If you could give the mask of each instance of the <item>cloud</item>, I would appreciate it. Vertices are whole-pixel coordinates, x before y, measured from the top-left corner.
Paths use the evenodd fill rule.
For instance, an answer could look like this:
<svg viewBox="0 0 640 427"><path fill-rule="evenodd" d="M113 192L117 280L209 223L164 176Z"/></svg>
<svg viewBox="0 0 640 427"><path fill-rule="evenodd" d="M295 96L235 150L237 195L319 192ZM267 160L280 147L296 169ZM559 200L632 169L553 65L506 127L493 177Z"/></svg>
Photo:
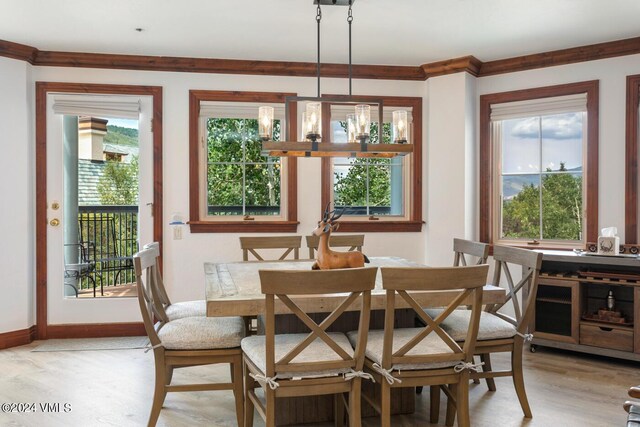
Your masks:
<svg viewBox="0 0 640 427"><path fill-rule="evenodd" d="M582 138L583 128L582 113L570 113L564 114L542 117L542 137L548 139L564 140L569 139L578 139ZM522 119L517 122L513 127L511 131L512 136L520 138L538 138L540 125L537 116L532 118Z"/></svg>

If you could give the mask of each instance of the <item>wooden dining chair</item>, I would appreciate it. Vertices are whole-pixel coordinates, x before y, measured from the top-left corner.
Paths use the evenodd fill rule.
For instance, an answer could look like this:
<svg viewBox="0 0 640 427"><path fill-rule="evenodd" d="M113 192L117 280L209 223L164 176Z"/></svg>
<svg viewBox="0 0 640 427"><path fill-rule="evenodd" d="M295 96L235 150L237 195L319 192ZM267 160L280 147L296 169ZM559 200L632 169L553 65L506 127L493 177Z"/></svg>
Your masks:
<svg viewBox="0 0 640 427"><path fill-rule="evenodd" d="M524 342L533 337L526 332L532 319L540 269L542 260L542 254L534 251L505 246L495 245L493 255L495 266L492 284L499 287L504 278L507 289L507 295L504 303L487 305L481 315L475 352L484 364L481 371L470 374L473 379L486 379L489 390L496 391L494 378L511 376L521 407L526 418L531 418L532 414L525 390L523 373L522 356ZM471 313L459 310L441 325L455 340L463 342L466 338L466 322ZM508 351L511 355L511 369L504 371L492 371L490 354ZM432 392L432 406L439 406L439 393ZM522 272L517 284L514 280L515 272L511 271L513 266ZM430 315L436 315L441 310L427 309ZM448 406L447 420L452 423L450 406ZM512 314L505 314L503 308L509 308Z"/></svg>
<svg viewBox="0 0 640 427"><path fill-rule="evenodd" d="M476 265L486 264L489 253L489 244L456 238L454 238L453 251L454 249L454 266L465 266L470 265L470 260L467 260L467 256L476 257Z"/></svg>
<svg viewBox="0 0 640 427"><path fill-rule="evenodd" d="M382 427L391 427L391 414L390 393L393 388L439 385L446 385L445 390L457 407L458 426L469 427L469 408L468 401L469 371L477 368L473 363L474 348L481 308L483 287L487 280L488 265L439 268L382 268L383 287L386 291L385 322L383 331L370 330L367 344L365 366L366 372L372 374L380 389L380 401L375 401L364 394L364 399L380 413ZM444 290L452 291L452 302L436 317L430 317L415 300L410 292ZM440 325L462 304L471 304L471 315L467 319L466 341L461 347ZM408 306L421 318L425 326L413 328L394 328L396 305ZM354 343L356 335L349 332L350 341Z"/></svg>
<svg viewBox="0 0 640 427"><path fill-rule="evenodd" d="M188 317L202 317L206 316L206 300L200 300L185 301L172 303L166 291L159 268L156 268L156 278L154 282L154 286L150 289L154 301L158 301L163 307L167 317L167 321ZM153 242L148 244L144 245L143 249L156 249L158 256L160 246L158 242Z"/></svg>
<svg viewBox="0 0 640 427"><path fill-rule="evenodd" d="M362 248L364 244L364 234L359 235L333 235L330 237L329 244L331 248L348 248L347 251L354 251L356 250L362 252ZM315 259L315 253L318 249L320 236L310 235L312 236L306 236L306 241L309 252L309 259Z"/></svg>
<svg viewBox="0 0 640 427"><path fill-rule="evenodd" d="M299 252L301 245L301 236L269 236L267 237L240 237L240 243L243 254L243 261L248 261L250 252L258 261L262 261L266 260L255 250L260 249L285 249L285 252L277 260L285 260L293 251L293 259L299 259Z"/></svg>
<svg viewBox="0 0 640 427"><path fill-rule="evenodd" d="M241 317L190 317L167 321L162 304L154 300L151 292L159 275L157 269L158 248L148 248L136 253L133 258L138 300L145 328L155 360L155 383L153 401L147 426L156 426L167 392L234 390L236 416L239 427L243 425L244 411L242 385L242 361L240 343L244 335L244 323ZM173 370L179 368L221 363L228 363L230 367L231 381L227 383L191 384L172 385ZM155 325L152 319L155 318L160 320Z"/></svg>
<svg viewBox="0 0 640 427"><path fill-rule="evenodd" d="M349 427L361 426L360 396L362 379L370 377L363 372L364 355L370 316L371 291L375 286L377 268L367 268L319 271L260 270L261 288L266 300L266 330L264 336L251 336L242 340L243 359L245 370L245 426L253 426L254 406L264 419L267 427L274 427L276 423L276 398L323 395L335 395L335 413L336 425L341 425L344 413L344 394L348 394ZM306 314L307 308L300 308L289 295L320 295L349 293L338 306L319 324ZM327 333L326 331L347 308L357 303L355 309L359 310L359 326L354 339L356 343L354 351L344 333ZM309 334L275 334L275 315L285 310L292 313L310 329ZM266 403L262 403L255 393L256 384L263 388Z"/></svg>

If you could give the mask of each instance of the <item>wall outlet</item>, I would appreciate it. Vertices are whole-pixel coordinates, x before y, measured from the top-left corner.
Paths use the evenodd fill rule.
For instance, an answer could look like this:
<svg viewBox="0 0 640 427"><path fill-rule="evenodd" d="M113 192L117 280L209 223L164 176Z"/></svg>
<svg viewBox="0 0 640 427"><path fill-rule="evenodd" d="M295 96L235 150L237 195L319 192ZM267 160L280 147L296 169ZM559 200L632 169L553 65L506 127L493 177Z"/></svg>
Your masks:
<svg viewBox="0 0 640 427"><path fill-rule="evenodd" d="M174 226L173 229L173 240L182 240L183 237L182 226Z"/></svg>

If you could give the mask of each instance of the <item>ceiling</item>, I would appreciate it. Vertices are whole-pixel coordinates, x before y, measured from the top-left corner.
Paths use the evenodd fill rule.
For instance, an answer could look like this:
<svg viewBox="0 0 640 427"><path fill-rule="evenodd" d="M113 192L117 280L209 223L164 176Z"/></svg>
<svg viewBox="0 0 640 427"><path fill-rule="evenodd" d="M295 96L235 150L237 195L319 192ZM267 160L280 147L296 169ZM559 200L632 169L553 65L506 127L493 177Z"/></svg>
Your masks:
<svg viewBox="0 0 640 427"><path fill-rule="evenodd" d="M316 62L315 6L311 0L73 0L55 1L27 0L0 0L0 39L29 45L44 50L213 58ZM357 64L416 65L468 55L487 61L640 36L640 0L356 0L353 7L353 62ZM322 62L347 63L347 40L346 7L326 6L322 9Z"/></svg>

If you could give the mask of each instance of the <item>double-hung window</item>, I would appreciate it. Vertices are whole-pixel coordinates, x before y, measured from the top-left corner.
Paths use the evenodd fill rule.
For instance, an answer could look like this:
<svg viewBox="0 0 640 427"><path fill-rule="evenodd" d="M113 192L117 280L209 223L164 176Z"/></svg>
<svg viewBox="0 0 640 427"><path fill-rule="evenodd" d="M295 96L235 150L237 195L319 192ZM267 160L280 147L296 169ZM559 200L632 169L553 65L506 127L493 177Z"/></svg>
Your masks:
<svg viewBox="0 0 640 427"><path fill-rule="evenodd" d="M415 120L416 114L420 114L421 98L405 98L406 105L401 104L390 106L385 104L380 127L378 111L373 106L371 113L370 143L391 143L391 132L392 112L396 110L406 110L408 114L409 143L414 144L414 154L390 158L338 157L324 159L323 190L323 210L328 202L332 202L336 209L344 209L340 231L421 231L421 197L413 197L421 186L420 177L416 170L415 156L421 156L421 127L420 120ZM331 141L337 143L347 143L346 115L353 112L353 107L344 105L331 105L329 127Z"/></svg>
<svg viewBox="0 0 640 427"><path fill-rule="evenodd" d="M198 200L197 221L192 210L191 227L205 231L235 231L239 230L256 231L295 231L295 226L290 219L288 174L287 169L292 159L262 156L261 141L258 135L257 111L259 106L269 105L275 108L273 140L279 140L283 134L285 122L285 109L283 103L231 101L203 98L198 103L197 131L198 139L198 195L192 194ZM210 98L216 98L214 91Z"/></svg>
<svg viewBox="0 0 640 427"><path fill-rule="evenodd" d="M595 220L588 209L588 196L593 197L593 171L587 170L593 165L592 158L598 154L589 147L589 122L588 93L584 91L565 95L490 103L488 130L491 147L491 199L489 203L492 213L489 225L494 243L534 246L539 245L554 247L583 247L587 240L587 224Z"/></svg>

